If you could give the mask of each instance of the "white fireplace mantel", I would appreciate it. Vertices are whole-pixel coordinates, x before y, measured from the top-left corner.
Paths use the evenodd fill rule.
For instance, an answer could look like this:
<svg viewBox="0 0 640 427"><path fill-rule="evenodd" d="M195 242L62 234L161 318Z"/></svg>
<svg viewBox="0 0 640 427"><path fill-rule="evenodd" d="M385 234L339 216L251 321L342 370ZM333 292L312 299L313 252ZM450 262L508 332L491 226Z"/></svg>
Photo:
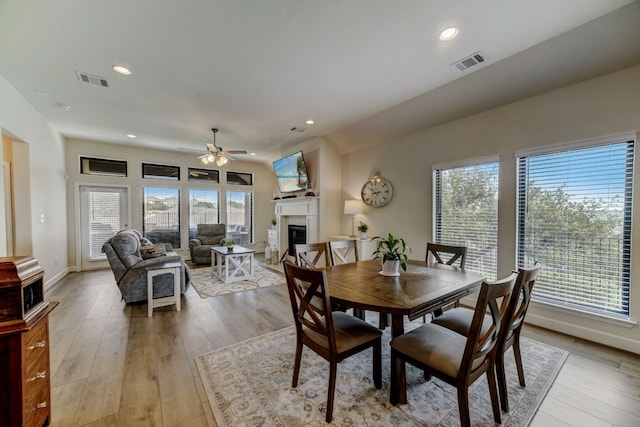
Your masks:
<svg viewBox="0 0 640 427"><path fill-rule="evenodd" d="M288 224L306 225L306 239L307 243L313 243L318 242L319 236L319 197L301 197L297 198L279 199L275 200L275 213L277 220L277 247L280 255L288 246L288 240L287 229Z"/></svg>

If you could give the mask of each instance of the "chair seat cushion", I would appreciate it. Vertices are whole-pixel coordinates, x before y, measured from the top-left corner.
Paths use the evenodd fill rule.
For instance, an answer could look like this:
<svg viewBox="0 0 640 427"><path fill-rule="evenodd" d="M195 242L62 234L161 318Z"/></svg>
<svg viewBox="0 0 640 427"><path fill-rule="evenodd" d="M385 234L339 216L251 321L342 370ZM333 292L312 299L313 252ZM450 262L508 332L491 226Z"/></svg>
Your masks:
<svg viewBox="0 0 640 427"><path fill-rule="evenodd" d="M344 312L332 312L336 342L337 351L341 353L380 337L382 333L378 328ZM312 331L307 328L303 328L303 333L319 345L328 349L328 340L323 336Z"/></svg>
<svg viewBox="0 0 640 427"><path fill-rule="evenodd" d="M440 326L429 323L391 340L391 347L400 352L453 378L457 377L464 352L467 339L462 335Z"/></svg>
<svg viewBox="0 0 640 427"><path fill-rule="evenodd" d="M460 307L445 311L442 315L441 315L432 320L432 323L454 331L462 335L467 336L474 316L474 310ZM492 325L492 321L490 315L486 314L483 321L482 333L485 333Z"/></svg>

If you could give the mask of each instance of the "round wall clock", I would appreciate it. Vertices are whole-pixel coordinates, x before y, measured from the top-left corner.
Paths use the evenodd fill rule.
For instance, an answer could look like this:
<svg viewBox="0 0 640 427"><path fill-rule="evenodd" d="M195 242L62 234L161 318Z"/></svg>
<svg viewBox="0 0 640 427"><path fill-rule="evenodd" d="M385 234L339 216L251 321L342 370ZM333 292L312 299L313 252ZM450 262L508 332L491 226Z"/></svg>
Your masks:
<svg viewBox="0 0 640 427"><path fill-rule="evenodd" d="M362 201L366 204L373 207L382 207L389 203L393 196L393 187L390 181L375 174L373 177L364 183L361 192Z"/></svg>

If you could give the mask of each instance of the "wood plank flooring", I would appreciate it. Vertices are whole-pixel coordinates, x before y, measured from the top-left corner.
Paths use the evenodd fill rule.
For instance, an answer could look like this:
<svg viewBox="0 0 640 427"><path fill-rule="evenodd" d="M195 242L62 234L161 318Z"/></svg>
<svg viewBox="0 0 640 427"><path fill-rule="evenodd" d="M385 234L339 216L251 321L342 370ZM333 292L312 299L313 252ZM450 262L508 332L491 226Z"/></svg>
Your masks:
<svg viewBox="0 0 640 427"><path fill-rule="evenodd" d="M291 325L292 319L285 285L203 299L191 287L183 297L181 313L172 306L155 309L152 318L147 317L147 304L126 305L122 302L110 269L70 274L46 293L47 300L61 301L59 307L51 313L52 426L217 426L193 361L197 355ZM524 335L569 350L571 354L533 421L532 426L640 426L640 356L613 349L527 325Z"/></svg>

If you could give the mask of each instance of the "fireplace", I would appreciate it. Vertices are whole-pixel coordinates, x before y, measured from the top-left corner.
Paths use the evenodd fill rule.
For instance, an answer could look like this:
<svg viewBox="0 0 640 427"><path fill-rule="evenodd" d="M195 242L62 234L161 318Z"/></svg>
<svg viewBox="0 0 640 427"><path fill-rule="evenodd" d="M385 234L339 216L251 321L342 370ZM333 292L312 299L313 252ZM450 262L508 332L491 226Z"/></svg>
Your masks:
<svg viewBox="0 0 640 427"><path fill-rule="evenodd" d="M307 243L306 238L307 230L305 225L294 225L290 224L288 227L288 254L293 257L295 253L295 244L302 244Z"/></svg>

